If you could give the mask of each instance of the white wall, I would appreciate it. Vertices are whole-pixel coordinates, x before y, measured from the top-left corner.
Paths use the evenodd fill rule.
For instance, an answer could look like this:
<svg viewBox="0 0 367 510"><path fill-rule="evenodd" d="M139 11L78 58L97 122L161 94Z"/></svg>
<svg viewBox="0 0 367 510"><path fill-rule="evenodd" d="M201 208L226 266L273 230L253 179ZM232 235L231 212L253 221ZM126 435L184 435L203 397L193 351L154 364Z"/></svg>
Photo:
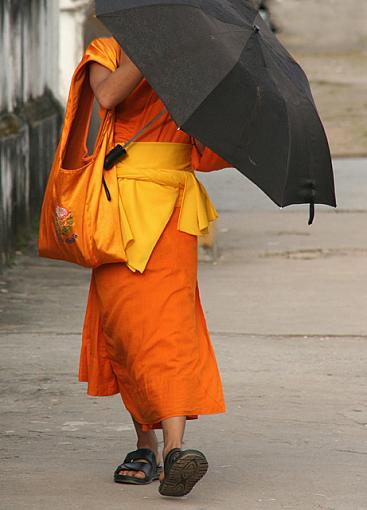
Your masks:
<svg viewBox="0 0 367 510"><path fill-rule="evenodd" d="M16 238L31 232L31 217L37 218L45 184L58 141L60 122L60 112L53 98L58 96L59 83L58 62L58 27L59 5L58 0L0 0L0 266L9 259L16 246Z"/></svg>
<svg viewBox="0 0 367 510"><path fill-rule="evenodd" d="M34 0L15 4L8 0L0 0L0 9L0 111L12 112L17 104L42 95L47 87L57 96L58 92L58 78L57 74L58 60L58 0Z"/></svg>
<svg viewBox="0 0 367 510"><path fill-rule="evenodd" d="M80 60L84 50L84 25L86 17L86 10L89 0L60 0L59 4L60 12L59 42L60 50L59 56L60 76L59 90L61 101L65 104L67 99L71 78L74 71Z"/></svg>

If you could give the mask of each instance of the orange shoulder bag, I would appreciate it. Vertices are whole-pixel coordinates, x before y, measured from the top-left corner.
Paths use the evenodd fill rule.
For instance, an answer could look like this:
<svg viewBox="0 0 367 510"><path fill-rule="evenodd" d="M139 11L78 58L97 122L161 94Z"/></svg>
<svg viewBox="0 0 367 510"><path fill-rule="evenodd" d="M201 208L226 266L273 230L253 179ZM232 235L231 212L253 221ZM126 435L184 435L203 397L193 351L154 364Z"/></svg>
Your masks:
<svg viewBox="0 0 367 510"><path fill-rule="evenodd" d="M74 73L71 85L62 134L52 167L43 201L40 222L38 245L40 256L68 261L87 267L96 267L105 263L126 262L126 255L122 243L119 214L118 184L115 167L104 173L104 161L106 154L113 148L114 112L106 111L99 130L93 153L89 156L86 144L94 97L89 81L89 75L86 64L83 60Z"/></svg>

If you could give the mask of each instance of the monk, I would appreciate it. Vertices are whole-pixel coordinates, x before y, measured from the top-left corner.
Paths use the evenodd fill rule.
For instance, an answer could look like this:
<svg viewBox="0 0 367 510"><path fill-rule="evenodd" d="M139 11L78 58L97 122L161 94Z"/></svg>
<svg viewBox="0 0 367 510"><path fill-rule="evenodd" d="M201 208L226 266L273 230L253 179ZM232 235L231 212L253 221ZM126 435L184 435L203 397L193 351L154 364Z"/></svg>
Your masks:
<svg viewBox="0 0 367 510"><path fill-rule="evenodd" d="M202 184L197 180L194 170L211 172L231 165L177 127L167 110L163 115L128 148L127 156L117 164L120 198L120 226L127 258L127 263L103 265L93 270L83 332L79 379L88 383L88 394L95 396L119 394L132 419L137 435L137 450L130 452L114 472L114 480L119 483L144 484L160 479L159 493L168 496L185 496L207 472L208 464L203 452L193 449L182 449L186 420L197 419L199 415L226 412L221 380L201 304L197 279L197 238L208 231L209 222L216 220L217 213ZM101 109L115 110L114 142L125 143L165 107L138 69L112 37L95 39L87 49L90 84ZM155 431L158 427L163 430L164 447L161 455Z"/></svg>

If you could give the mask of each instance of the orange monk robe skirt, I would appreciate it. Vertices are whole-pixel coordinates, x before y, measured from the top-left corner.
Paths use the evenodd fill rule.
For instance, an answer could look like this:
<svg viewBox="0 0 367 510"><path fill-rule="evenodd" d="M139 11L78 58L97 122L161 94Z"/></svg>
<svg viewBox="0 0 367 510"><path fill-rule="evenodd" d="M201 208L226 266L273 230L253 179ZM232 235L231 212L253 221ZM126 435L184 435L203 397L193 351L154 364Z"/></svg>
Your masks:
<svg viewBox="0 0 367 510"><path fill-rule="evenodd" d="M198 415L225 412L225 407L221 380L202 309L197 281L197 236L178 230L180 198L152 252L143 272L133 271L123 264L105 265L93 270L83 331L79 373L79 380L88 383L88 394L94 396L106 396L120 393L126 408L145 429L161 428L161 420L173 416L185 416L189 419L195 419ZM165 106L144 78L116 110L115 143L126 141ZM193 144L192 138L178 128L167 112L158 122L138 139L142 142L164 142ZM100 63L113 71L119 59L119 46L113 38L100 38L91 43L86 52L90 59ZM192 144L192 168L204 171L210 171L231 166L207 148L202 156Z"/></svg>
<svg viewBox="0 0 367 510"><path fill-rule="evenodd" d="M112 264L99 267L93 273L89 314L93 314L93 307L101 317L101 323L95 326L103 328L103 338L90 332L91 336L82 351L80 379L89 381L89 394L113 393L119 392L127 409L145 430L161 427L160 420L174 416L185 416L189 419L197 418L198 415L225 412L225 407L221 382L215 357L206 326L197 283L197 237L177 230L179 211L176 207L150 258L143 274L131 271L126 265ZM93 380L93 365L89 374L89 363L92 357L96 358L93 363L111 366L113 377L105 366L106 379ZM99 345L93 345L93 338L101 340ZM103 370L97 370L95 374L103 374Z"/></svg>

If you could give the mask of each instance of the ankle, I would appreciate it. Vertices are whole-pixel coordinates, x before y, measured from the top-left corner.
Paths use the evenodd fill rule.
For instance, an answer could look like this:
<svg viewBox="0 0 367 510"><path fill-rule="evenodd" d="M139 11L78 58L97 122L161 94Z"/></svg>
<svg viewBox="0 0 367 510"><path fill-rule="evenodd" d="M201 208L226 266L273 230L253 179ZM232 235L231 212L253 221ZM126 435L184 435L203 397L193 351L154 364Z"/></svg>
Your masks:
<svg viewBox="0 0 367 510"><path fill-rule="evenodd" d="M157 452L158 448L158 441L155 435L155 434L148 433L138 437L137 444L137 448L147 448L151 449L155 452Z"/></svg>
<svg viewBox="0 0 367 510"><path fill-rule="evenodd" d="M182 442L178 441L173 441L175 442L171 442L164 445L163 452L163 457L165 458L169 452L173 449L177 448L181 449L182 447Z"/></svg>
<svg viewBox="0 0 367 510"><path fill-rule="evenodd" d="M156 442L144 440L141 441L139 439L137 442L137 449L146 448L153 450L155 452L157 452L158 448L158 443Z"/></svg>

